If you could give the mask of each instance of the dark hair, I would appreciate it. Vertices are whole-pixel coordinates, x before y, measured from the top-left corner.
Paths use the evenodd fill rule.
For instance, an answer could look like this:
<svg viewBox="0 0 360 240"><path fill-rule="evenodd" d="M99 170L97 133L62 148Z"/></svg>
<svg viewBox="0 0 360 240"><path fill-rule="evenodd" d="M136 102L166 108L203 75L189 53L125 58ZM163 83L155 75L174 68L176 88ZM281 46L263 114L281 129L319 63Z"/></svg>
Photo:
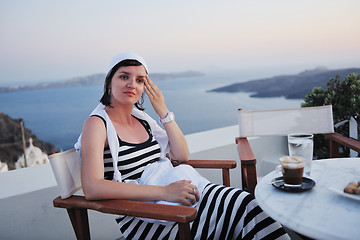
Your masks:
<svg viewBox="0 0 360 240"><path fill-rule="evenodd" d="M108 73L105 78L104 87L104 91L103 95L100 100L101 103L106 106L111 107L111 103L110 98L111 100L111 92L109 87L111 83L111 81L115 73L120 67L133 66L142 66L142 65L139 61L135 60L128 59L120 62L115 65ZM142 111L146 109L141 105L145 102L144 101L143 95L142 95L139 101L134 104L136 108L137 108Z"/></svg>

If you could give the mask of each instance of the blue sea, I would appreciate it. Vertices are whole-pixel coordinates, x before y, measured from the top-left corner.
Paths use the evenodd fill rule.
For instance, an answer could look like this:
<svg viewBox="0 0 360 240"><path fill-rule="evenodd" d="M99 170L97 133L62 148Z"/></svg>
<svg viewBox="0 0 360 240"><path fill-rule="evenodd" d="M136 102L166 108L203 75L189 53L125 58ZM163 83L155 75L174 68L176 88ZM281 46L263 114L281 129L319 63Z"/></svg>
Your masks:
<svg viewBox="0 0 360 240"><path fill-rule="evenodd" d="M168 108L175 113L177 122L184 134L188 134L237 124L237 108L251 110L299 107L303 100L289 100L282 97L272 98L252 98L249 93L223 93L207 92L212 89L233 83L242 82L261 77L272 77L264 75L256 75L232 72L218 72L214 73L208 73L204 76L200 77L179 78L154 82L163 92ZM15 92L0 94L0 110L15 119L23 118L25 124L39 139L50 142L60 150L70 149L76 141L82 129L83 123L94 107L96 107L102 94L103 85L82 87L47 89ZM152 108L149 101L145 96L145 111L156 119L158 118Z"/></svg>

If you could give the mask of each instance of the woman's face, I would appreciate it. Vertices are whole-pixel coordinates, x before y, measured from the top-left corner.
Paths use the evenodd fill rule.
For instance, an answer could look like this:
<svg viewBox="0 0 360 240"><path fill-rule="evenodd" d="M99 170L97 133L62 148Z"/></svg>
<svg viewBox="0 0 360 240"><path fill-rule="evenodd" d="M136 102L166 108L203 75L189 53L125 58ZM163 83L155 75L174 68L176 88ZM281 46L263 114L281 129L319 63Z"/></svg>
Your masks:
<svg viewBox="0 0 360 240"><path fill-rule="evenodd" d="M136 103L140 98L144 90L144 84L147 74L145 69L142 65L140 66L132 66L120 67L115 73L111 81L110 87L111 89L111 103L114 107L119 104L124 105L132 105Z"/></svg>

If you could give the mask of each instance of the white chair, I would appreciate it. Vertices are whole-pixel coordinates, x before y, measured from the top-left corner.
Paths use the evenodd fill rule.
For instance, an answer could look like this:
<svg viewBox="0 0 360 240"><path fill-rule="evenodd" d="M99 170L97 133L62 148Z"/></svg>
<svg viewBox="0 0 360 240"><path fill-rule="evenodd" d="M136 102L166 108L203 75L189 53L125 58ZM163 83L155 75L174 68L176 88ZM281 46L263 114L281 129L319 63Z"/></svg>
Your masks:
<svg viewBox="0 0 360 240"><path fill-rule="evenodd" d="M242 188L247 191L253 194L256 185L259 178L274 170L279 163L279 158L288 154L287 139L287 135L293 133L301 133L324 134L330 139L330 157L335 157L338 152L338 144L344 145L356 151L360 152L360 143L352 139L346 138L334 132L332 109L331 105L326 106L288 109L252 111L247 111L239 109L238 113L239 127L239 136L236 140L241 165L242 177Z"/></svg>
<svg viewBox="0 0 360 240"><path fill-rule="evenodd" d="M70 150L49 155L49 159L59 188L60 196L53 200L54 207L61 208L66 208L74 230L77 239L90 239L90 233L87 209L93 210L108 214L133 216L143 218L150 218L164 220L178 223L179 229L179 239L191 239L190 227L189 223L195 219L197 215L196 208L184 206L165 205L153 203L125 200L113 200L89 201L82 195L72 195L81 189L81 166L77 153L74 148ZM190 160L184 163L191 165L196 168L209 168L222 169L223 184L230 187L230 179L229 170L236 167L236 160Z"/></svg>
<svg viewBox="0 0 360 240"><path fill-rule="evenodd" d="M66 151L53 154L48 156L58 187L61 199L65 199L71 197L75 193L81 189L81 165L79 160L78 155L75 149L71 149Z"/></svg>

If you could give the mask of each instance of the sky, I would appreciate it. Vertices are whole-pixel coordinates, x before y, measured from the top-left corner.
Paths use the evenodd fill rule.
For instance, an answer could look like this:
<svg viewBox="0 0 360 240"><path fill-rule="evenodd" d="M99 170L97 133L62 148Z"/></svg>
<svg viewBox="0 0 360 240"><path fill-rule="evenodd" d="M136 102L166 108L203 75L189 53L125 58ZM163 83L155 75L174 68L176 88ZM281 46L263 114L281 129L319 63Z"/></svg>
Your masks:
<svg viewBox="0 0 360 240"><path fill-rule="evenodd" d="M43 0L0 0L0 86L11 83L23 83L53 81L105 72L112 57L123 51L137 52L145 59L151 72L160 72L164 73L191 70L209 72L217 70L226 71L266 71L280 74L291 73L295 74L304 70L323 66L333 69L353 67L360 67L360 0L222 0L185 0L179 1L157 0L134 0L130 1L112 0L63 0L59 1Z"/></svg>

